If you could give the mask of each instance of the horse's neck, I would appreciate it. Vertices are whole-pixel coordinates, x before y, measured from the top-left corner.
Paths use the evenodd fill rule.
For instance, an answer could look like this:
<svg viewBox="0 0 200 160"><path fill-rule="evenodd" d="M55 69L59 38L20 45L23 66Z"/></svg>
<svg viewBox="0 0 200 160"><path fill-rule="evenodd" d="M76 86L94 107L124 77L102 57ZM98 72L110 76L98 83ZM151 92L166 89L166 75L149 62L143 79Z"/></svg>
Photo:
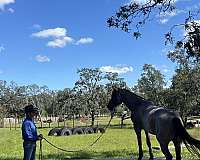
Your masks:
<svg viewBox="0 0 200 160"><path fill-rule="evenodd" d="M142 99L130 92L130 93L128 92L126 93L124 93L123 96L123 103L132 111L136 110L140 107L141 110L143 107L143 105L141 104L145 103L145 100Z"/></svg>

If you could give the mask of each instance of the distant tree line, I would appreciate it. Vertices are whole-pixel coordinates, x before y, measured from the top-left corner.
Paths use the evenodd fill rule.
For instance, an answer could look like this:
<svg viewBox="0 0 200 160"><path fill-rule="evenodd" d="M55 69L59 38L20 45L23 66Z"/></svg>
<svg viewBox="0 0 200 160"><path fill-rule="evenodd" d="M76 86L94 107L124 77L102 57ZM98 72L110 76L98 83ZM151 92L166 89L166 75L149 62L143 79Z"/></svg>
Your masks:
<svg viewBox="0 0 200 160"><path fill-rule="evenodd" d="M97 67L96 69L84 68L77 71L79 78L75 83L73 88L66 88L62 90L51 90L46 86L39 86L36 84L20 86L14 82L7 83L6 81L0 80L0 114L1 118L6 117L23 117L24 115L23 109L25 105L31 103L39 107L41 115L45 116L49 115L54 116L67 116L67 118L86 116L91 117L91 125L94 125L95 119L98 115L108 114L106 107L111 94L112 88L114 86L131 89L134 92L154 102L154 104L168 108L178 112L185 123L189 115L198 115L200 112L200 67L199 62L193 57L189 57L188 53L178 49L170 52L168 56L173 62L177 63L177 68L172 78L171 85L166 87L166 81L164 75L152 65L148 64L144 64L141 76L133 87L128 87L125 81L116 73L103 73ZM119 114L123 112L124 109L123 104L118 110Z"/></svg>
<svg viewBox="0 0 200 160"><path fill-rule="evenodd" d="M73 88L66 88L62 90L51 90L46 86L39 86L36 84L19 86L18 84L13 81L9 83L3 80L0 80L0 118L7 118L11 117L15 118L24 117L24 106L31 103L38 107L42 116L49 116L49 115L58 117L62 116L68 118L85 116L89 116L92 121L92 125L94 125L95 117L98 115L107 113L106 107L112 88L113 85L120 87L126 87L126 83L122 77L121 79L117 73L104 73L97 69L84 68L77 71L80 77L75 83Z"/></svg>

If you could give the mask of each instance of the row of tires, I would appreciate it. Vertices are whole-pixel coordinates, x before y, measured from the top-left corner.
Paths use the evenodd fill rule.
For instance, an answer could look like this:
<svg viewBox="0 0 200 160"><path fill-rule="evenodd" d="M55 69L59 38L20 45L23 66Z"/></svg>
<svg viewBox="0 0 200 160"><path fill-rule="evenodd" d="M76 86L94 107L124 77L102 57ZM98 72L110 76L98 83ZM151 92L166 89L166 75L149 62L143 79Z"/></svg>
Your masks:
<svg viewBox="0 0 200 160"><path fill-rule="evenodd" d="M48 136L67 136L81 134L86 134L101 133L105 133L105 129L100 127L83 127L69 128L65 127L63 128L54 128L49 131Z"/></svg>

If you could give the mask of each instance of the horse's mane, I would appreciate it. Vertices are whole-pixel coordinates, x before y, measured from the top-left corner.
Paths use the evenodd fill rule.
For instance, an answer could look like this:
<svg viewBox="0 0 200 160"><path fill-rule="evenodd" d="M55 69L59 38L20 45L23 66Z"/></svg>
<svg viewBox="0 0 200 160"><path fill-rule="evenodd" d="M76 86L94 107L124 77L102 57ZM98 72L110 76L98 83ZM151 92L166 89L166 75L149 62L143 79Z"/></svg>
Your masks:
<svg viewBox="0 0 200 160"><path fill-rule="evenodd" d="M153 104L153 102L149 100L148 100L141 96L136 94L132 91L128 89L120 89L123 91L130 94L144 102L148 102Z"/></svg>
<svg viewBox="0 0 200 160"><path fill-rule="evenodd" d="M122 91L127 92L132 95L133 95L138 98L143 100L147 100L145 98L136 94L132 91L128 89L121 89Z"/></svg>

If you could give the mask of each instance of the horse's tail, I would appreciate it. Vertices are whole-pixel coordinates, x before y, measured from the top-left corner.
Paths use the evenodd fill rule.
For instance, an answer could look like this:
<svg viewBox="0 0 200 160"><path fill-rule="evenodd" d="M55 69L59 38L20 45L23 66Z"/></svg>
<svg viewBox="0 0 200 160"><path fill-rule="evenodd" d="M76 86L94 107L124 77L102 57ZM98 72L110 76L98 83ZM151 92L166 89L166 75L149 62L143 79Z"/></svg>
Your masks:
<svg viewBox="0 0 200 160"><path fill-rule="evenodd" d="M174 118L173 121L174 126L176 131L175 133L175 137L180 138L185 145L189 152L193 154L194 155L196 155L200 160L200 141L196 139L191 137L184 127L180 119L178 118Z"/></svg>

